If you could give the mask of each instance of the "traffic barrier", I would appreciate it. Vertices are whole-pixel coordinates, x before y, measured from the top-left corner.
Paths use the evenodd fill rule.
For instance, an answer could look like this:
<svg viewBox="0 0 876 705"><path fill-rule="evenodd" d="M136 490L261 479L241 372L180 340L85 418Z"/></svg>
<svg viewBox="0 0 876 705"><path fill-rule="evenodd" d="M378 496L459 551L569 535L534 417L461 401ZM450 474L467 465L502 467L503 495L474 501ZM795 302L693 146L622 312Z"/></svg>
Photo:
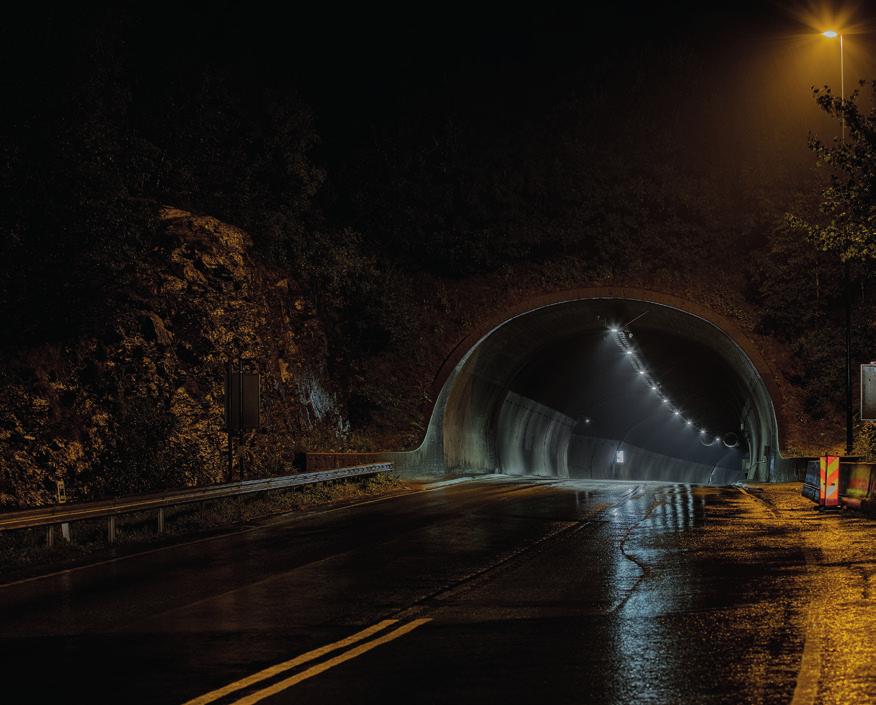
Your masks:
<svg viewBox="0 0 876 705"><path fill-rule="evenodd" d="M819 503L820 469L818 460L809 460L806 465L806 469L802 491L802 495L817 504Z"/></svg>
<svg viewBox="0 0 876 705"><path fill-rule="evenodd" d="M840 502L839 498L840 494L840 460L839 456L831 456L822 456L819 460L820 477L819 492L819 504L824 507L830 508L839 506Z"/></svg>
<svg viewBox="0 0 876 705"><path fill-rule="evenodd" d="M843 468L843 474L847 476L846 486L841 495L841 501L843 505L851 508L871 512L876 512L876 465L869 463L852 463Z"/></svg>
<svg viewBox="0 0 876 705"><path fill-rule="evenodd" d="M184 489L153 494L73 504L66 504L0 513L0 532L41 527L46 528L46 540L49 547L54 542L55 526L60 526L64 539L70 541L70 522L101 518L105 518L107 522L107 542L113 544L116 538L118 516L148 510L157 510L157 526L159 534L165 530L165 509L176 506L318 483L364 477L393 471L393 463L372 463L317 472L303 473Z"/></svg>
<svg viewBox="0 0 876 705"><path fill-rule="evenodd" d="M810 460L807 464L801 495L821 506L832 507L847 507L876 514L876 463L868 462L844 462L837 456L822 456L818 461Z"/></svg>
<svg viewBox="0 0 876 705"><path fill-rule="evenodd" d="M865 498L871 495L871 485L872 465L865 463L855 463L850 466L847 475L845 490L842 494L845 496L857 498Z"/></svg>

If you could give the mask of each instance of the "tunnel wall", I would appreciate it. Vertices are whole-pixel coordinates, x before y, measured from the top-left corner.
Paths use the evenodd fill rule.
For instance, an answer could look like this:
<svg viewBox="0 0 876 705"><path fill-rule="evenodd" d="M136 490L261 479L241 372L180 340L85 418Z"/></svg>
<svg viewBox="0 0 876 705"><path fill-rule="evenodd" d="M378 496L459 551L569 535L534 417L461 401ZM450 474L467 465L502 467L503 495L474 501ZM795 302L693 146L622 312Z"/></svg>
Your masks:
<svg viewBox="0 0 876 705"><path fill-rule="evenodd" d="M559 412L511 391L504 399L499 414L497 432L498 468L500 472L517 475L533 475L569 478L568 450L575 420Z"/></svg>
<svg viewBox="0 0 876 705"><path fill-rule="evenodd" d="M616 440L575 434L571 437L568 453L569 474L573 478L612 479L635 480L646 476L649 480L662 481L677 481L704 484L727 484L744 479L740 468L717 465L708 465L666 456L634 445ZM624 452L624 464L615 463L617 450L622 448ZM732 455L728 448L727 456Z"/></svg>

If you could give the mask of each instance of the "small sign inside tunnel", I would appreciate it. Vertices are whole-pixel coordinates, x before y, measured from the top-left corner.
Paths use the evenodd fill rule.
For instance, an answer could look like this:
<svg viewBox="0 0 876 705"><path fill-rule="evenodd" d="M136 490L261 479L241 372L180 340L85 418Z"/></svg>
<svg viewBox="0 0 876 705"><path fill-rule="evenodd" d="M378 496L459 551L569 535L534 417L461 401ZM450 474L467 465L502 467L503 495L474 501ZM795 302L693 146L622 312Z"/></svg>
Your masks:
<svg viewBox="0 0 876 705"><path fill-rule="evenodd" d="M619 464L623 464L624 462L624 450L618 450L616 453L616 463Z"/></svg>

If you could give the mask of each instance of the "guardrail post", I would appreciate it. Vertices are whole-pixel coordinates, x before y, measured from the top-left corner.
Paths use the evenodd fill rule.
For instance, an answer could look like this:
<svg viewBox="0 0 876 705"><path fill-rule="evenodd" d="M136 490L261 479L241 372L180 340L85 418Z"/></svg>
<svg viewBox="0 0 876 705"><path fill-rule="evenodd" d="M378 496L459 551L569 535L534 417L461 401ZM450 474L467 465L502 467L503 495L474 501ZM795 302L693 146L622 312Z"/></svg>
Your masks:
<svg viewBox="0 0 876 705"><path fill-rule="evenodd" d="M69 522L62 522L61 525L61 533L62 537L67 543L71 543L71 530Z"/></svg>
<svg viewBox="0 0 876 705"><path fill-rule="evenodd" d="M116 515L109 515L107 518L107 540L109 544L113 544L115 542L116 534Z"/></svg>
<svg viewBox="0 0 876 705"><path fill-rule="evenodd" d="M157 533L160 535L164 533L165 529L165 509L162 507L158 509L157 520Z"/></svg>

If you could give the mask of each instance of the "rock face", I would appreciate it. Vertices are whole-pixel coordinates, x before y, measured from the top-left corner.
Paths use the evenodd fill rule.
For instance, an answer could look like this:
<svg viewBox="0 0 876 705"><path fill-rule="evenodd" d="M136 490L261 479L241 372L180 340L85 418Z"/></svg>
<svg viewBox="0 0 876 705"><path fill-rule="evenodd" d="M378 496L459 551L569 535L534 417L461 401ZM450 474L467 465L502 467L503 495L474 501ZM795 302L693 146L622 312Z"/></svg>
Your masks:
<svg viewBox="0 0 876 705"><path fill-rule="evenodd" d="M57 480L63 480L71 501L222 481L227 473L226 438L223 429L225 363L241 352L246 367L262 374L262 428L247 434L243 454L248 478L292 471L295 452L304 448L337 449L348 444L349 430L346 414L325 373L326 339L315 309L293 281L253 258L247 234L212 218L168 208L162 210L163 236L146 263L138 263L137 283L102 337L83 339L65 347L49 346L27 351L0 374L0 509L54 503Z"/></svg>

